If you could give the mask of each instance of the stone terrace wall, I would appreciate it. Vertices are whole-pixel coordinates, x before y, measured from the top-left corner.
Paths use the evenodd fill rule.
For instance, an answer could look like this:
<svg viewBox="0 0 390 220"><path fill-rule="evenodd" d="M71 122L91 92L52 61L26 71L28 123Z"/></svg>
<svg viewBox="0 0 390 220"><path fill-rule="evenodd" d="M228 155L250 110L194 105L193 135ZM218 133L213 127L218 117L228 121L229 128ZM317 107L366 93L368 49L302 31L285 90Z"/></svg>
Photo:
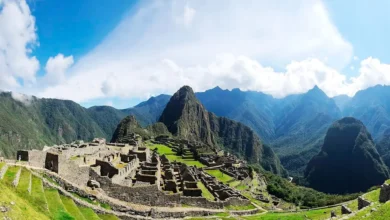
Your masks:
<svg viewBox="0 0 390 220"><path fill-rule="evenodd" d="M188 197L182 196L180 199L181 204L206 208L218 209L222 209L227 206L245 206L250 204L250 200L244 200L236 197L230 198L224 201L210 201L203 197Z"/></svg>
<svg viewBox="0 0 390 220"><path fill-rule="evenodd" d="M67 156L65 157L70 158L74 156L83 155L92 155L97 153L100 151L105 150L105 146L104 145L100 145L98 146L89 146L81 148L68 148L67 150L63 150L62 153L62 155Z"/></svg>
<svg viewBox="0 0 390 220"><path fill-rule="evenodd" d="M97 174L94 170L90 169L90 178L99 182L102 189L105 191L108 196L128 202L141 204L145 205L156 206L168 206L178 204L180 203L180 194L176 194L168 195L158 189L158 187L156 184L148 186L142 187L132 187L122 186L114 183L107 177L103 177Z"/></svg>
<svg viewBox="0 0 390 220"><path fill-rule="evenodd" d="M87 166L79 166L72 161L68 159L63 155L59 155L58 160L59 158L59 163L58 174L64 178L76 184L81 186L86 185L89 179L89 172L90 168Z"/></svg>

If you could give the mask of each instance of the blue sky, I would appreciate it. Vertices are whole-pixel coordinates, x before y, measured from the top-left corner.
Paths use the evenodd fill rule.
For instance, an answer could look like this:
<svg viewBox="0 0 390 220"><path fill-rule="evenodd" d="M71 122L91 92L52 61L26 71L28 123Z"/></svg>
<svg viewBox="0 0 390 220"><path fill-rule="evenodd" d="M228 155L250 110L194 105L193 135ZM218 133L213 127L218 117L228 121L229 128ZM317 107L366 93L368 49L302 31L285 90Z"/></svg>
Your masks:
<svg viewBox="0 0 390 220"><path fill-rule="evenodd" d="M103 0L64 1L44 0L8 0L0 2L0 49L5 52L0 53L0 89L42 97L69 99L78 102L87 107L94 105L111 105L118 108L130 107L145 99L162 93L171 94L184 84L192 86L196 92L219 86L226 89L237 88L264 92L279 97L304 92L317 85L330 96L345 94L352 96L358 91L378 84L390 84L390 56L388 52L390 35L389 24L390 2L383 0L370 1L306 0L286 1L248 0L241 1L227 0L154 0L142 1L120 0L111 1Z"/></svg>

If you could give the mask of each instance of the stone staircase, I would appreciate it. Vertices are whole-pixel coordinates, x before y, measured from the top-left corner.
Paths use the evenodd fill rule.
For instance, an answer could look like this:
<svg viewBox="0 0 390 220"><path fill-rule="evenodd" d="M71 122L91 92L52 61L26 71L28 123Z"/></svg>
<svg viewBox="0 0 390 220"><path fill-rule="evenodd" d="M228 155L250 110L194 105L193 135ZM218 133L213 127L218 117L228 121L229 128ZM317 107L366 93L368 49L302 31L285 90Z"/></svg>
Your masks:
<svg viewBox="0 0 390 220"><path fill-rule="evenodd" d="M18 166L12 166L4 164L0 164L0 182L13 191L20 197L31 204L32 204L36 211L41 212L51 219L71 219L90 220L88 219L97 220L115 220L120 219L112 214L104 214L96 213L92 208L79 205L76 205L75 201L70 197L60 194L57 188L45 187L42 180L34 175L26 168Z"/></svg>

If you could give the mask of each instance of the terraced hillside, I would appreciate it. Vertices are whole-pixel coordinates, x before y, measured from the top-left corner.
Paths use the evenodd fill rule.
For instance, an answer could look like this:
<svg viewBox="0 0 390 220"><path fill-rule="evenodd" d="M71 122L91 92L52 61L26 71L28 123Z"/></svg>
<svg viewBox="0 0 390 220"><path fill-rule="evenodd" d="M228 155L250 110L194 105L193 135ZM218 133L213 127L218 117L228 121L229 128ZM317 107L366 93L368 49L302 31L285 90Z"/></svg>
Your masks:
<svg viewBox="0 0 390 220"><path fill-rule="evenodd" d="M90 208L77 205L72 198L63 195L56 189L44 186L42 179L35 176L27 169L17 166L10 166L0 163L0 174L4 174L3 178L0 179L0 187L1 191L0 196L0 219L35 219L39 220L50 219L65 219L69 220L74 219L87 220L91 219L96 220L112 220L119 219L115 216L110 214L97 214Z"/></svg>

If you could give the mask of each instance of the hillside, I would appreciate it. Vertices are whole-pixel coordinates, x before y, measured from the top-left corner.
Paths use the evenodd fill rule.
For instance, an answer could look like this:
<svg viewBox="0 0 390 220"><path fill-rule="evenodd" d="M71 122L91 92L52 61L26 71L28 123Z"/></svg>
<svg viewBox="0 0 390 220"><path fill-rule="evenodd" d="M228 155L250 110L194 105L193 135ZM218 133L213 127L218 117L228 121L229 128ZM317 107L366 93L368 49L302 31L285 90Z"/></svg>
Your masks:
<svg viewBox="0 0 390 220"><path fill-rule="evenodd" d="M219 117L212 113L207 112L203 106L198 100L190 87L184 86L172 96L158 121L164 123L172 134L181 138L196 141L200 141L206 144L214 146L217 145L227 150L232 153L244 158L254 164L259 164L265 169L278 174L285 174L278 158L269 147L263 145L257 135L248 127L238 122L223 117Z"/></svg>
<svg viewBox="0 0 390 220"><path fill-rule="evenodd" d="M364 191L373 186L383 183L389 176L388 170L380 157L370 134L360 120L348 117L335 122L328 130L320 153L310 161L305 172L305 177L313 188L324 192L333 193L348 193Z"/></svg>

